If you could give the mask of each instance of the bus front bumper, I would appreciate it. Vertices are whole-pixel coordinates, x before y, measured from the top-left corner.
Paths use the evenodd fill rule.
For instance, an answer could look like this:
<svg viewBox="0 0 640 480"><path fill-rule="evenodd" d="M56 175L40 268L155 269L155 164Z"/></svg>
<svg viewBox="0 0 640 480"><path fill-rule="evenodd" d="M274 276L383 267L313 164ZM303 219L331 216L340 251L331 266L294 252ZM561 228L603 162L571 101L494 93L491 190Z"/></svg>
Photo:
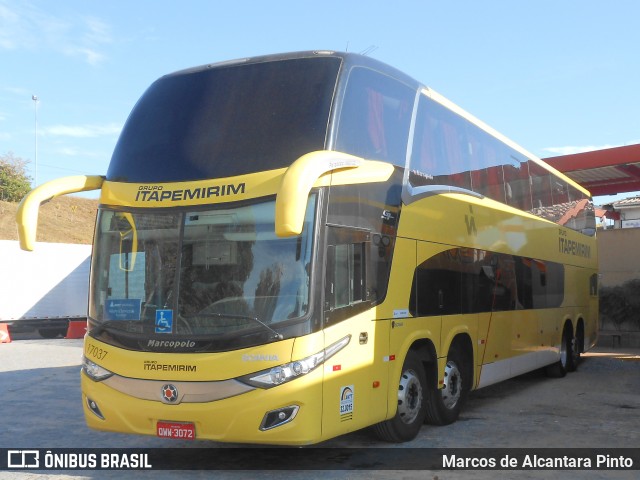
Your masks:
<svg viewBox="0 0 640 480"><path fill-rule="evenodd" d="M81 376L82 397L86 423L91 429L156 436L166 436L162 426L184 424L188 435L198 439L231 442L282 445L306 445L321 442L321 408L322 390L321 383L314 381L313 375L269 389L257 389L225 399L200 403L182 403L174 405L133 397L90 378L82 371ZM181 440L189 438L182 435Z"/></svg>

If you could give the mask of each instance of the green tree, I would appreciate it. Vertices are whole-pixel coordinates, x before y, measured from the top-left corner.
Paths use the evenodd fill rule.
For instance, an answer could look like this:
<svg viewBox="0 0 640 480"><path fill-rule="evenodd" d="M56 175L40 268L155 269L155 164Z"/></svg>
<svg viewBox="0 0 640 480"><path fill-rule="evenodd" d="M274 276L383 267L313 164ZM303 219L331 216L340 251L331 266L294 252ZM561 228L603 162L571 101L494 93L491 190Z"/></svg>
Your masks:
<svg viewBox="0 0 640 480"><path fill-rule="evenodd" d="M0 155L0 200L12 202L19 202L31 189L31 179L26 172L26 166L29 162L19 157L17 157L11 152Z"/></svg>

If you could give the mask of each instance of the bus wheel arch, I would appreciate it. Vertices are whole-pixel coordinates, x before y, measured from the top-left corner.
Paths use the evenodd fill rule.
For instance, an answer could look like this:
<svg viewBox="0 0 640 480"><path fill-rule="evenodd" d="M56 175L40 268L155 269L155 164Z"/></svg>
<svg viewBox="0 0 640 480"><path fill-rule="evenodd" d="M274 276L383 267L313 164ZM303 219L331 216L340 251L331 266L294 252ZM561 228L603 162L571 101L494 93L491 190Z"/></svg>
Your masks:
<svg viewBox="0 0 640 480"><path fill-rule="evenodd" d="M395 415L391 418L372 426L372 430L377 437L387 442L398 443L412 440L417 436L424 422L426 411L428 370L432 364L437 364L435 348L428 339L415 341L409 349L404 360L398 385L397 398L397 409Z"/></svg>
<svg viewBox="0 0 640 480"><path fill-rule="evenodd" d="M458 418L474 382L473 353L473 347L470 337L466 334L458 334L453 340L449 348L445 368L443 385L440 389L437 371L437 365L431 370L431 374L428 379L426 415L425 419L426 423L437 425L446 425L455 422Z"/></svg>

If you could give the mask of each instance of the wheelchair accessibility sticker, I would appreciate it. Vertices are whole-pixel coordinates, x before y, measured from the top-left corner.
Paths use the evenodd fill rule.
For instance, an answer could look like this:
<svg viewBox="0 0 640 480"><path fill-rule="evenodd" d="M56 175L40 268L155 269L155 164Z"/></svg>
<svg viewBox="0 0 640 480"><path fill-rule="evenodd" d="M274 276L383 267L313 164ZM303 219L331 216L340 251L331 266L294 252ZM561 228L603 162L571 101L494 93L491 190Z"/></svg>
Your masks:
<svg viewBox="0 0 640 480"><path fill-rule="evenodd" d="M162 310L156 310L155 327L155 333L171 333L173 326L173 310L160 309Z"/></svg>

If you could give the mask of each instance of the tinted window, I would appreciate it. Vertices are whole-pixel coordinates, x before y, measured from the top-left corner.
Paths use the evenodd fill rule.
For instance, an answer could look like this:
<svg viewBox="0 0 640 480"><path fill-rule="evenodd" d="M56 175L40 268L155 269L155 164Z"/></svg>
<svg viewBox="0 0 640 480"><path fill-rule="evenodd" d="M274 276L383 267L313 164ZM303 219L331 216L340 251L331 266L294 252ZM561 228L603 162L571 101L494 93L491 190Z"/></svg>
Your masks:
<svg viewBox="0 0 640 480"><path fill-rule="evenodd" d="M418 316L427 316L560 307L564 299L564 266L556 263L468 248L456 248L445 251L430 258L418 266L415 273L410 302L411 314Z"/></svg>
<svg viewBox="0 0 640 480"><path fill-rule="evenodd" d="M415 91L403 83L369 69L363 68L354 68L349 77L340 117L336 149L348 153L370 159L387 161L399 166L404 166L406 159L406 152Z"/></svg>
<svg viewBox="0 0 640 480"><path fill-rule="evenodd" d="M325 263L325 324L331 324L345 320L360 312L370 308L377 299L377 281L375 267L376 259L371 257L376 248L371 242L380 240L378 235L373 236L365 230L337 227L329 227Z"/></svg>
<svg viewBox="0 0 640 480"><path fill-rule="evenodd" d="M479 193L490 198L549 220L588 235L595 234L595 217L591 200L583 193L539 164L526 158L522 154L464 118L425 96L421 96L416 121L410 163L409 182L412 187L430 187L434 193L448 191L448 187L456 187Z"/></svg>
<svg viewBox="0 0 640 480"><path fill-rule="evenodd" d="M371 232L371 241L368 245L367 260L367 270L371 278L368 287L370 291L370 299L377 302L382 300L386 293L400 214L401 196L401 186L403 175L403 169L397 167L388 181L384 182L339 186L331 186L328 205L327 223L333 225L347 226Z"/></svg>
<svg viewBox="0 0 640 480"><path fill-rule="evenodd" d="M439 104L421 96L416 123L410 167L410 181L413 186L434 185L450 185L471 190L470 163L469 146L467 142L466 126L462 118ZM478 169L483 167L479 164Z"/></svg>
<svg viewBox="0 0 640 480"><path fill-rule="evenodd" d="M340 62L338 58L316 57L205 69L163 77L152 85L132 111L115 149L107 176L111 181L142 182L164 182L226 177L288 166L303 154L324 148L329 113Z"/></svg>

